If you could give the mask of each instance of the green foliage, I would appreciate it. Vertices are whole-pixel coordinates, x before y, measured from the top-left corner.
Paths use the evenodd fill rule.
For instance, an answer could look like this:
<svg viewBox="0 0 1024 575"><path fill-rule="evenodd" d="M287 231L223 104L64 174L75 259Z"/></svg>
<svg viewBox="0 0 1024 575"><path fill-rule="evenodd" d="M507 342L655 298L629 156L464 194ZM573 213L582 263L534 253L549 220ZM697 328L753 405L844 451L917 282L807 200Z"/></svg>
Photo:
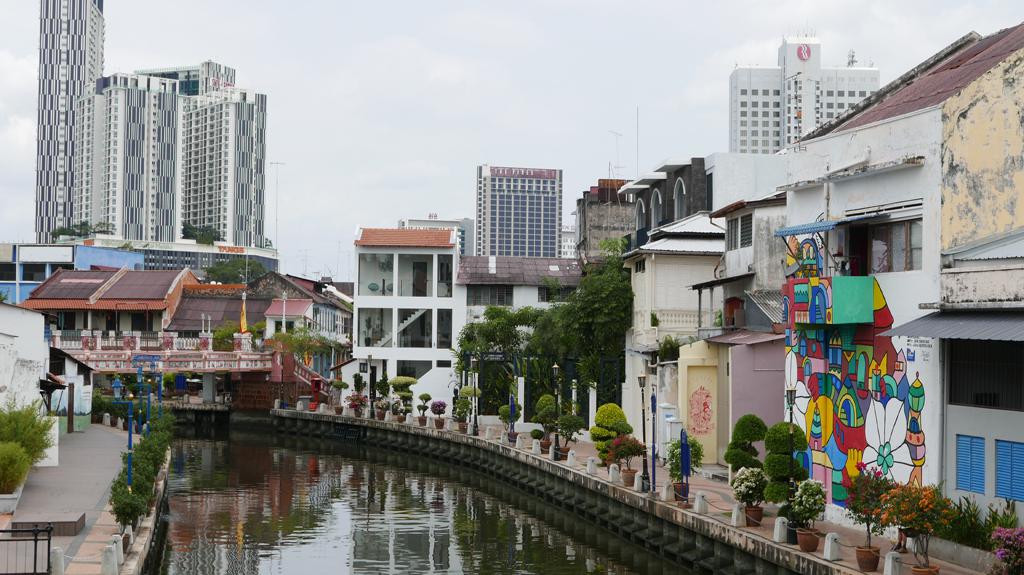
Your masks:
<svg viewBox="0 0 1024 575"><path fill-rule="evenodd" d="M205 269L205 276L207 280L214 281L225 284L243 284L248 282L265 274L266 270L262 264L258 261L239 257L225 260L217 263Z"/></svg>
<svg viewBox="0 0 1024 575"><path fill-rule="evenodd" d="M539 429L532 429L529 436L533 439L540 440L544 438L545 434L543 430Z"/></svg>
<svg viewBox="0 0 1024 575"><path fill-rule="evenodd" d="M608 403L599 407L595 415L594 425L590 429L590 434L601 459L607 463L609 454L608 450L611 443L618 436L631 434L634 430L628 423L621 407L612 403Z"/></svg>
<svg viewBox="0 0 1024 575"><path fill-rule="evenodd" d="M127 483L127 453L123 454L124 467L112 484L110 501L115 519L122 525L128 525L145 513L155 499L154 486L157 475L165 460L173 435L174 415L167 413L150 421L150 433L136 446L132 455L132 484L130 488Z"/></svg>
<svg viewBox="0 0 1024 575"><path fill-rule="evenodd" d="M642 456L646 450L646 446L631 435L624 435L613 439L608 446L607 455L607 461L619 464L624 464L626 469L632 469L631 463L634 458Z"/></svg>
<svg viewBox="0 0 1024 575"><path fill-rule="evenodd" d="M375 384L374 388L377 395L381 398L385 398L390 394L391 388L390 383L388 378L385 373Z"/></svg>
<svg viewBox="0 0 1024 575"><path fill-rule="evenodd" d="M680 342L672 336L665 336L659 343L658 361L669 362L679 360Z"/></svg>
<svg viewBox="0 0 1024 575"><path fill-rule="evenodd" d="M730 464L731 469L734 473L744 468L762 468L762 463L757 458L758 452L753 443L763 440L767 431L767 427L761 419L755 415L748 414L739 418L734 427L731 440L727 447L724 457L725 461Z"/></svg>
<svg viewBox="0 0 1024 575"><path fill-rule="evenodd" d="M212 245L216 241L222 241L223 238L220 232L215 228L207 226L196 226L190 222L184 222L181 236L185 239L191 239L200 244Z"/></svg>
<svg viewBox="0 0 1024 575"><path fill-rule="evenodd" d="M56 420L45 416L40 413L40 402L35 402L19 407L11 399L0 411L0 442L12 442L20 445L28 457L31 464L36 464L44 457L45 452L54 444L49 433Z"/></svg>
<svg viewBox="0 0 1024 575"><path fill-rule="evenodd" d="M356 372L353 376L353 388L356 393L361 394L364 392L366 386L366 382L361 373Z"/></svg>
<svg viewBox="0 0 1024 575"><path fill-rule="evenodd" d="M349 388L349 384L339 379L331 380L331 388L341 391L345 390Z"/></svg>
<svg viewBox="0 0 1024 575"><path fill-rule="evenodd" d="M471 403L469 399L460 397L455 403L453 409L453 417L456 421L461 423L466 422L471 408Z"/></svg>
<svg viewBox="0 0 1024 575"><path fill-rule="evenodd" d="M554 396L550 394L543 394L538 399L535 404L535 408L534 409L535 413L539 413L543 411L548 408L554 409L556 406L556 400Z"/></svg>
<svg viewBox="0 0 1024 575"><path fill-rule="evenodd" d="M498 412L499 419L505 424L506 429L510 429L513 422L514 422L511 413L511 405L505 404L499 407ZM516 419L518 419L522 412L522 407L518 402L515 404L516 410Z"/></svg>
<svg viewBox="0 0 1024 575"><path fill-rule="evenodd" d="M401 400L403 407L403 413L410 413L412 410L413 393L409 388L417 383L417 378L406 376L396 376L390 380L390 384L396 396Z"/></svg>
<svg viewBox="0 0 1024 575"><path fill-rule="evenodd" d="M459 395L470 398L478 397L482 394L480 388L471 385L467 385L462 387L459 391Z"/></svg>
<svg viewBox="0 0 1024 575"><path fill-rule="evenodd" d="M325 337L312 331L306 327L298 327L286 333L278 331L274 334L272 341L286 351L301 358L307 355L320 354L329 354L332 347L333 342Z"/></svg>
<svg viewBox="0 0 1024 575"><path fill-rule="evenodd" d="M568 443L577 441L576 436L584 429L586 425L583 418L574 414L564 414L557 419L557 427L559 435Z"/></svg>
<svg viewBox="0 0 1024 575"><path fill-rule="evenodd" d="M230 321L222 324L215 329L213 333L213 351L233 351L234 347L234 334L240 332L240 323Z"/></svg>
<svg viewBox="0 0 1024 575"><path fill-rule="evenodd" d="M650 326L653 327L657 327L660 325L660 321L657 314L655 312L651 312L650 315Z"/></svg>
<svg viewBox="0 0 1024 575"><path fill-rule="evenodd" d="M22 446L14 442L0 442L0 494L6 494L13 493L24 481L31 466L31 461Z"/></svg>
<svg viewBox="0 0 1024 575"><path fill-rule="evenodd" d="M418 397L421 403L415 407L420 412L420 416L424 416L428 408L428 403L432 398L429 393L421 393Z"/></svg>
<svg viewBox="0 0 1024 575"><path fill-rule="evenodd" d="M764 471L757 467L744 467L735 472L730 482L735 498L749 507L757 505L764 501L764 492L768 483Z"/></svg>
<svg viewBox="0 0 1024 575"><path fill-rule="evenodd" d="M679 439L671 441L665 455L669 468L669 473L673 481L677 483L682 481L682 471L680 465L680 455L681 443ZM697 438L688 435L688 444L690 448L691 469L701 468L703 462L704 450L703 446Z"/></svg>
<svg viewBox="0 0 1024 575"><path fill-rule="evenodd" d="M799 462L794 458L793 453L806 451L808 447L804 431L795 424L791 425L787 422L781 422L772 426L764 436L765 446L767 453L764 464L764 469L770 483L765 493L766 501L780 503L788 501L791 480L795 482L801 482L807 479L807 472Z"/></svg>
<svg viewBox="0 0 1024 575"><path fill-rule="evenodd" d="M884 530L882 523L882 498L894 485L894 481L885 476L878 468L868 468L862 464L858 464L858 472L846 485L848 490L847 505L847 513L857 523L865 526L866 538L865 546L870 547L872 535L881 535Z"/></svg>
<svg viewBox="0 0 1024 575"><path fill-rule="evenodd" d="M113 233L114 229L112 225L105 222L101 222L93 225L86 221L83 221L68 227L68 226L59 227L51 231L51 238L56 239L62 236L67 236L77 238L87 237L97 234L109 234Z"/></svg>
<svg viewBox="0 0 1024 575"><path fill-rule="evenodd" d="M789 517L796 527L812 527L815 520L824 512L825 504L825 495L823 485L815 480L806 480L799 484L794 498L789 510Z"/></svg>
<svg viewBox="0 0 1024 575"><path fill-rule="evenodd" d="M981 508L972 497L965 497L951 504L953 518L949 524L941 525L934 535L952 542L984 550L989 550L993 549L992 535L996 528L1016 528L1018 523L1015 507L1013 501L1008 501L1002 509L990 504L984 516Z"/></svg>

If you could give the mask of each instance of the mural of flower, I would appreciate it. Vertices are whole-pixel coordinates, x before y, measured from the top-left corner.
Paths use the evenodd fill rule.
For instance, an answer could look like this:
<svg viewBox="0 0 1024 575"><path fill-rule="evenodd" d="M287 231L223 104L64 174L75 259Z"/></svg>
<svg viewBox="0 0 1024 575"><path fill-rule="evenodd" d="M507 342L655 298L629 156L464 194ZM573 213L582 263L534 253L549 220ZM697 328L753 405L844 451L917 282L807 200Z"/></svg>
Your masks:
<svg viewBox="0 0 1024 575"><path fill-rule="evenodd" d="M904 407L904 403L894 398L890 398L884 404L878 401L872 401L866 418L865 432L868 445L863 454L863 462L868 465L877 467L888 477L903 483L907 482L914 467L909 446L906 443L907 422Z"/></svg>

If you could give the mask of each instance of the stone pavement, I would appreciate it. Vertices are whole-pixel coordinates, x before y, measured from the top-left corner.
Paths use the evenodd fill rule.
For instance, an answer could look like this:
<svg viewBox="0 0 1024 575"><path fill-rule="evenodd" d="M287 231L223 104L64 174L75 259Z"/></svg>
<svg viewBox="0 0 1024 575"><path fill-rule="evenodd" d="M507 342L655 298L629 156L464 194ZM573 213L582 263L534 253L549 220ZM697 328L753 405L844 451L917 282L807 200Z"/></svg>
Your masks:
<svg viewBox="0 0 1024 575"><path fill-rule="evenodd" d="M53 544L65 550L67 575L100 574L100 554L103 548L119 530L108 506L110 484L122 467L121 455L127 448L127 432L93 423L83 432L62 435L59 444L59 466L33 469L30 473L15 515L47 516L45 514L86 513L85 527L76 537L53 537Z"/></svg>
<svg viewBox="0 0 1024 575"><path fill-rule="evenodd" d="M731 489L727 483L693 475L690 480L690 491L691 499L699 491L705 493L709 504L709 517L720 521L726 525L731 525L732 509L735 501L732 497ZM864 529L852 528L823 521L817 521L814 527L824 533L838 533L841 550L839 564L858 572L854 547L863 544L865 537ZM766 504L764 518L760 527L743 527L745 530L762 535L767 542L772 542L777 509L774 505ZM585 472L588 457L597 457L597 451L592 443L578 442L571 446L576 453L577 468ZM940 567L942 575L955 575L976 573L976 571L946 562L932 559L931 563ZM884 566L885 555L890 549L892 541L884 537L873 537L873 544L879 547L882 555L877 572L881 573ZM670 480L667 467L659 463L655 471L656 488ZM908 574L915 560L912 553L901 555L901 560L904 564L901 572ZM638 458L631 463L635 469L642 469L642 460ZM598 475L607 480L607 469L598 467ZM816 553L820 556L824 550L824 540ZM527 435L526 446L532 445L532 440ZM503 428L498 435L504 437ZM566 465L564 459L560 464ZM481 429L482 437L485 430Z"/></svg>

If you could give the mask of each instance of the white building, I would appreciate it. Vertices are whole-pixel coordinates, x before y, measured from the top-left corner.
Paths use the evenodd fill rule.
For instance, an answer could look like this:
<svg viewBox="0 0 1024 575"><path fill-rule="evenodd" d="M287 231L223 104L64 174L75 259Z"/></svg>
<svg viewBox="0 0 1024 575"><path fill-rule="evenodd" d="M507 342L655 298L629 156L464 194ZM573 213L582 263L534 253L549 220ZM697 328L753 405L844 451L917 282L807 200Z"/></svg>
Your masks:
<svg viewBox="0 0 1024 575"><path fill-rule="evenodd" d="M475 244L474 220L470 218L452 219L439 219L436 214L432 213L425 219L416 219L412 218L399 220L398 228L421 229L454 229L458 231L459 252L461 256L474 255Z"/></svg>
<svg viewBox="0 0 1024 575"><path fill-rule="evenodd" d="M386 372L388 376L407 375L420 380L413 390L416 394L425 392L450 402L454 378L452 349L466 319L465 292L454 281L458 273L459 259L456 231L444 229L392 229L362 228L355 243L357 273L354 299L355 317L353 354L355 366L343 375L350 382L351 370L360 369L367 380L370 366L379 376Z"/></svg>
<svg viewBox="0 0 1024 575"><path fill-rule="evenodd" d="M45 317L43 313L0 302L0 406L12 400L19 405L25 405L40 399L39 388L40 379L46 378L49 361L49 345L45 333Z"/></svg>
<svg viewBox="0 0 1024 575"><path fill-rule="evenodd" d="M777 66L738 67L730 74L730 151L771 154L793 143L819 126L829 122L876 91L880 85L878 68L857 66L851 51L845 67L822 67L821 43L815 37L786 37L779 48Z"/></svg>
<svg viewBox="0 0 1024 575"><path fill-rule="evenodd" d="M582 277L582 270L577 259L543 258L519 258L495 256L469 256L460 259L457 284L465 290L466 317L468 322L482 321L485 309L490 306L501 306L517 309L527 307L546 309L553 303L563 301L579 284Z"/></svg>
<svg viewBox="0 0 1024 575"><path fill-rule="evenodd" d="M561 245L562 205L562 171L555 169L517 168L482 165L477 167L476 196L476 238L474 255L483 255L558 258Z"/></svg>
<svg viewBox="0 0 1024 575"><path fill-rule="evenodd" d="M179 91L182 95L195 96L235 86L236 69L211 61L206 61L198 65L136 70L136 74L176 80L179 85Z"/></svg>
<svg viewBox="0 0 1024 575"><path fill-rule="evenodd" d="M561 230L561 243L559 257L565 259L572 259L576 257L577 234L575 225L564 225Z"/></svg>
<svg viewBox="0 0 1024 575"><path fill-rule="evenodd" d="M49 242L54 229L72 224L72 192L74 186L76 114L75 104L80 96L90 93L103 71L103 54L104 32L103 0L42 0L40 4L39 93L37 121L36 196L35 228L37 242Z"/></svg>
<svg viewBox="0 0 1024 575"><path fill-rule="evenodd" d="M73 222L105 223L110 225L113 235L120 239L171 242L181 237L182 219L182 166L184 143L182 104L178 82L170 79L128 74L116 74L97 80L94 92L79 99L76 104L77 123L75 127L75 179L73 193Z"/></svg>

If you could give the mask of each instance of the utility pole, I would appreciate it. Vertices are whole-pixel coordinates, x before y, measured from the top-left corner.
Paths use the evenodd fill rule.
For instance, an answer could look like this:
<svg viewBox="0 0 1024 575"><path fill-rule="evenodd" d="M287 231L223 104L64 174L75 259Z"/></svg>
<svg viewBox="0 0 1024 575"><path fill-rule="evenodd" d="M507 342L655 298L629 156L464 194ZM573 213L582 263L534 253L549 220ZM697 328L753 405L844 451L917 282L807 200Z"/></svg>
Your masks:
<svg viewBox="0 0 1024 575"><path fill-rule="evenodd" d="M274 246L280 254L279 213L280 202L279 193L279 176L280 166L287 165L283 162L269 162L269 164L275 168L275 231Z"/></svg>

